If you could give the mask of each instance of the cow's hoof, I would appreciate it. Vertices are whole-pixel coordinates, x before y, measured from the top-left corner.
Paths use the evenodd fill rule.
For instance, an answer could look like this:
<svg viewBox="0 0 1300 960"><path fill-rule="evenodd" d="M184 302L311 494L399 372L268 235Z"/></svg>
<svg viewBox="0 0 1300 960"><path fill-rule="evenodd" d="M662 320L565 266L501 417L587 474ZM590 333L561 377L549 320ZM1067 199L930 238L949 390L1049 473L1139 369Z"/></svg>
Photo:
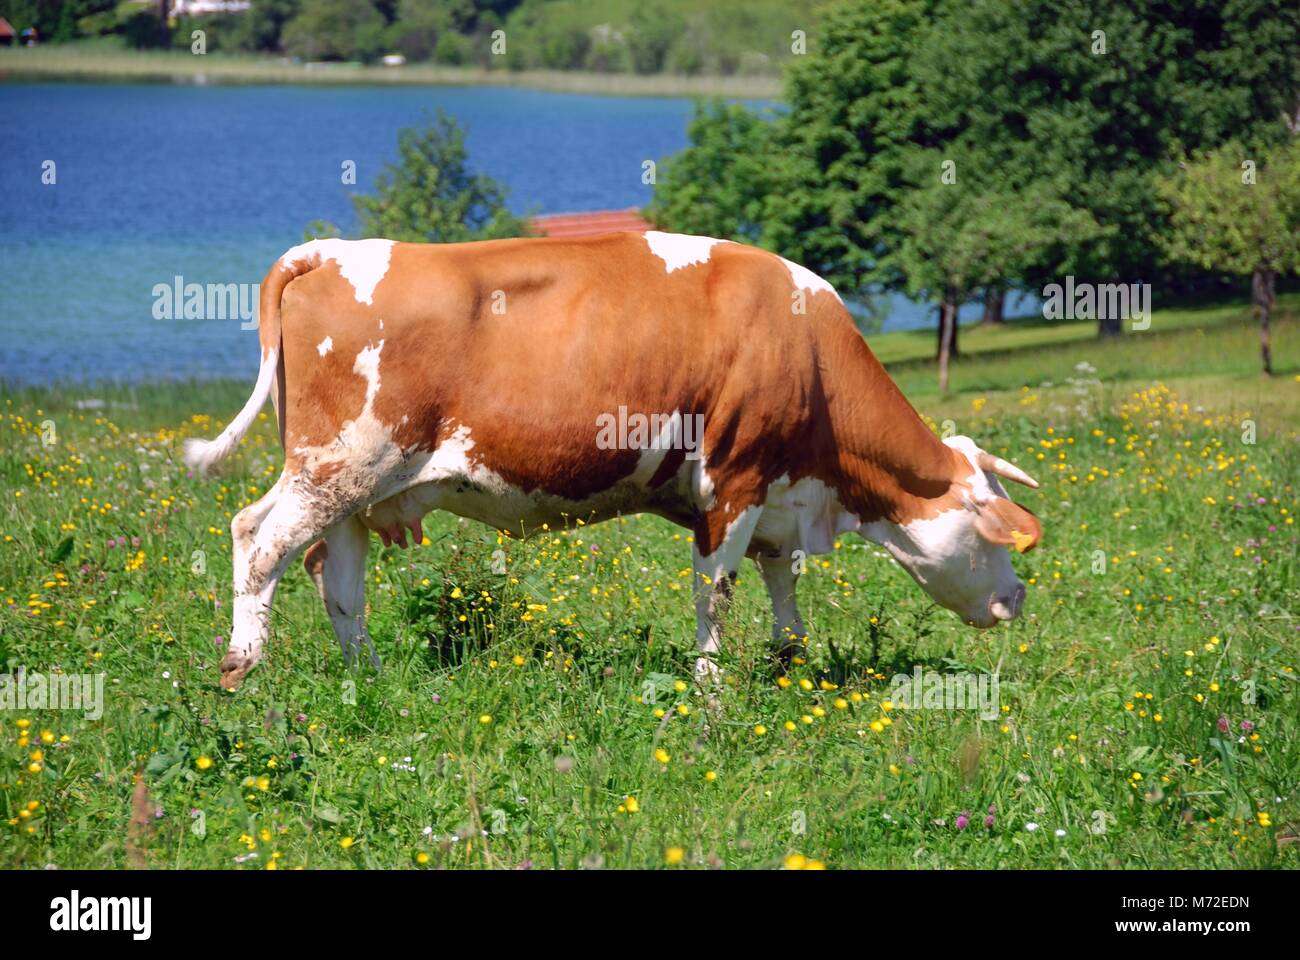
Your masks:
<svg viewBox="0 0 1300 960"><path fill-rule="evenodd" d="M253 661L244 655L229 651L220 664L221 675L220 686L224 689L231 692L237 691L241 686L246 675L253 665Z"/></svg>

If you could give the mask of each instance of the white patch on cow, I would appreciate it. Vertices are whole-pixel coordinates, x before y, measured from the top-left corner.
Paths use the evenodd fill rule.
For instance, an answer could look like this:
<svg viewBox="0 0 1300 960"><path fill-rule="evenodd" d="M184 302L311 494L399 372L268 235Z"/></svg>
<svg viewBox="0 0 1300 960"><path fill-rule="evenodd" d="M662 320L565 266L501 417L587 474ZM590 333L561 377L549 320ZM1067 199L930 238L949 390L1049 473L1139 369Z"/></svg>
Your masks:
<svg viewBox="0 0 1300 960"><path fill-rule="evenodd" d="M768 486L762 517L755 532L755 538L762 543L773 546L786 554L797 549L808 555L833 552L835 538L844 533L858 531L861 525L857 517L844 508L835 490L817 478L805 477L792 485L786 474Z"/></svg>
<svg viewBox="0 0 1300 960"><path fill-rule="evenodd" d="M730 242L712 238L660 232L656 231L647 231L644 236L652 253L664 261L668 273L687 266L705 263L710 259L712 247L716 244Z"/></svg>
<svg viewBox="0 0 1300 960"><path fill-rule="evenodd" d="M971 513L963 509L952 509L928 519L917 519L901 525L886 524L902 532L905 537L887 536L881 543L891 554L908 568L923 586L936 577L933 572L926 574L926 561L939 561L939 571L955 575L960 574L964 559L978 542Z"/></svg>
<svg viewBox="0 0 1300 960"><path fill-rule="evenodd" d="M381 340L377 345L370 345L359 351L354 361L353 372L365 378L367 382L365 404L363 408L363 416L370 411L375 397L380 389L380 374L379 369L380 355L385 341Z"/></svg>
<svg viewBox="0 0 1300 960"><path fill-rule="evenodd" d="M332 350L332 336L326 336L322 342L316 346L320 356L323 357Z"/></svg>
<svg viewBox="0 0 1300 960"><path fill-rule="evenodd" d="M829 292L839 300L843 301L830 283L807 268L781 257L782 261L789 271L794 285L815 294L820 291Z"/></svg>
<svg viewBox="0 0 1300 960"><path fill-rule="evenodd" d="M341 276L352 285L358 302L371 306L375 289L388 271L394 241L385 239L369 239L350 241L337 238L315 239L293 247L282 256L281 264L287 267L299 262L309 262L319 255L321 263L332 260L338 263Z"/></svg>
<svg viewBox="0 0 1300 960"><path fill-rule="evenodd" d="M716 493L714 483L707 470L707 457L701 448L701 455L694 463L691 476L691 492L695 505L707 511L712 509L716 503Z"/></svg>
<svg viewBox="0 0 1300 960"><path fill-rule="evenodd" d="M978 457L981 451L977 444L969 437L959 435L943 439L944 444L960 452L965 458L972 472L970 476L961 479L970 486L969 493L965 495L972 507L989 503L997 497L1010 499L997 476L983 470L978 464Z"/></svg>
<svg viewBox="0 0 1300 960"><path fill-rule="evenodd" d="M683 448L683 417L678 409L663 420L658 433L650 442L649 446L640 451L636 467L627 480L642 489L647 486L671 451ZM697 444L701 439L696 437Z"/></svg>
<svg viewBox="0 0 1300 960"><path fill-rule="evenodd" d="M374 401L381 387L380 356L385 340L359 350L351 371L366 380L366 394L362 409L355 418L344 422L336 439L323 447L299 446L294 449L312 468L325 463L342 461L349 469L376 475L385 473L387 466L400 461L402 452L392 441L392 427L379 421L373 411Z"/></svg>
<svg viewBox="0 0 1300 960"><path fill-rule="evenodd" d="M861 532L864 537L883 546L937 602L958 614L966 623L983 628L996 625L999 619L992 610L993 605L1022 591L1023 585L1016 576L1005 548L985 541L976 530L974 508L956 508L942 512L931 518L913 520L901 525L882 520L863 525Z"/></svg>
<svg viewBox="0 0 1300 960"><path fill-rule="evenodd" d="M475 445L470 426L462 424L456 427L452 434L442 441L421 469L419 475L420 481L433 482L456 479L464 479L484 487L495 494L506 494L514 489L502 477L480 463L471 460L469 454Z"/></svg>

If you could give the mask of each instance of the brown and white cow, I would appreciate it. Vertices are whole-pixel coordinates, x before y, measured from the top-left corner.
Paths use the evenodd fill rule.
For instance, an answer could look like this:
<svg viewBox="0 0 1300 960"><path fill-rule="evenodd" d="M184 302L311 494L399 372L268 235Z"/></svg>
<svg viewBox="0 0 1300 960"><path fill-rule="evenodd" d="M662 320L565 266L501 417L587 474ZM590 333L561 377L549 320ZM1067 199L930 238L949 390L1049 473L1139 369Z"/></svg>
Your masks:
<svg viewBox="0 0 1300 960"><path fill-rule="evenodd" d="M710 672L730 583L745 555L755 558L771 597L778 641L805 634L795 603L796 556L828 552L839 535L853 531L883 546L935 600L978 628L1017 617L1025 594L1005 548L1030 549L1041 536L1036 517L1007 498L995 475L1037 486L1026 474L963 437L937 440L886 374L829 284L809 271L769 252L726 241L653 232L568 239L520 239L441 245L326 239L293 247L271 268L260 290L260 372L249 402L216 440L187 442L186 462L202 473L232 452L269 396L278 414L286 465L273 489L233 519L234 624L220 682L233 690L263 655L275 587L296 555L322 537L306 556L348 662L369 642L364 620L364 571L370 530L404 546L408 528L419 543L422 515L439 508L521 536L580 517L592 521L638 512L658 514L693 531L698 672ZM599 431L620 408L656 418L661 435L620 446L597 442ZM683 443L683 422L703 424L696 447Z"/></svg>

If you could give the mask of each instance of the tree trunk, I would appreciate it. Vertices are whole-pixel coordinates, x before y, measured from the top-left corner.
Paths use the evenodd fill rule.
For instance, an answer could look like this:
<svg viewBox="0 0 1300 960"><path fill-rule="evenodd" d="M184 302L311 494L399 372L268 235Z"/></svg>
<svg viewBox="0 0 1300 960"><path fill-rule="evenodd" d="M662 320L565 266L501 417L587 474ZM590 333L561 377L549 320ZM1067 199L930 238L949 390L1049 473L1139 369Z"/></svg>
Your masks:
<svg viewBox="0 0 1300 960"><path fill-rule="evenodd" d="M1271 310L1275 302L1275 273L1267 267L1261 267L1256 269L1252 277L1252 302L1254 311L1259 321L1262 368L1265 376L1272 376L1271 353L1271 339L1270 322Z"/></svg>
<svg viewBox="0 0 1300 960"><path fill-rule="evenodd" d="M947 393L949 381L949 364L952 357L956 355L957 323L957 299L954 291L948 290L940 309L938 366L939 374L939 388L941 393Z"/></svg>
<svg viewBox="0 0 1300 960"><path fill-rule="evenodd" d="M981 322L985 325L1005 324L1004 308L1005 288L998 286L987 288L985 293L983 318Z"/></svg>
<svg viewBox="0 0 1300 960"><path fill-rule="evenodd" d="M944 315L944 304L942 303L937 307L936 328L936 343L935 358L938 359L942 351L945 334ZM959 326L954 315L949 346L949 357L956 357L960 355L959 348ZM955 296L950 294L948 298L956 302Z"/></svg>
<svg viewBox="0 0 1300 960"><path fill-rule="evenodd" d="M1123 318L1119 316L1110 316L1104 315L1106 311L1102 311L1102 314L1099 319L1099 337L1104 338L1118 336L1122 333Z"/></svg>

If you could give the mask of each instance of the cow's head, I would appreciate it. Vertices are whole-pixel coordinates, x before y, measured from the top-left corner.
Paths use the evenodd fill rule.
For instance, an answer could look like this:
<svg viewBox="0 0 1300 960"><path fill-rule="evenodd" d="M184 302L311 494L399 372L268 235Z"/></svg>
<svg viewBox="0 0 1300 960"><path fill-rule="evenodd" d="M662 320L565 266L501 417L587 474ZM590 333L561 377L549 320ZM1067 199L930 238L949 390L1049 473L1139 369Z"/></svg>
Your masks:
<svg viewBox="0 0 1300 960"><path fill-rule="evenodd" d="M971 469L960 469L948 496L941 498L943 508L933 515L898 524L879 524L879 541L936 602L958 614L966 623L979 628L991 627L1019 615L1026 588L1016 575L1010 561L1008 547L1022 553L1033 548L1042 536L1039 522L1031 512L1010 500L996 477L1000 476L1036 488L1037 482L1015 466L980 449L970 438L957 436L944 441Z"/></svg>

